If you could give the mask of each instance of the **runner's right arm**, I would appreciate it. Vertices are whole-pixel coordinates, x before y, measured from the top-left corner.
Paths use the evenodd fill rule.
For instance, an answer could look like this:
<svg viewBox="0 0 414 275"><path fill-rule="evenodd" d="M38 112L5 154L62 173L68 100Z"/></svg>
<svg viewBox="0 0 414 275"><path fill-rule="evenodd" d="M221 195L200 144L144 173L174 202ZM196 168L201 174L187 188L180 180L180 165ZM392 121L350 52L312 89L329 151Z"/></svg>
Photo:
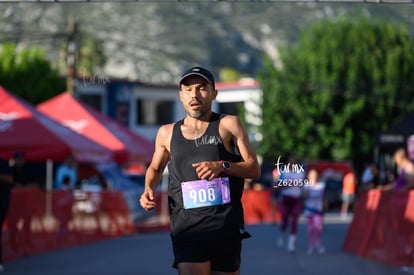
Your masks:
<svg viewBox="0 0 414 275"><path fill-rule="evenodd" d="M146 210L150 210L154 208L156 204L154 200L154 192L160 183L163 172L170 158L169 145L171 138L173 124L169 124L160 127L155 142L155 149L152 160L146 172L145 179L145 188L143 193L140 198L140 203L142 207Z"/></svg>

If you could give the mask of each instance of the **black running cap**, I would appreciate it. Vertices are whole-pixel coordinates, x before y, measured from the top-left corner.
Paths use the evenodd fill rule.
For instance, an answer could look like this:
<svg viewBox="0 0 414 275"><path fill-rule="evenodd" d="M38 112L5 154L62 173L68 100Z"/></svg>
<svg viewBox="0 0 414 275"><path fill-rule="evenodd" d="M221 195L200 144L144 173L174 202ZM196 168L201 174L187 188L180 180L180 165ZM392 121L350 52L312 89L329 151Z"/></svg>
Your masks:
<svg viewBox="0 0 414 275"><path fill-rule="evenodd" d="M208 83L212 84L213 88L215 87L215 82L213 74L208 70L204 68L200 67L193 67L185 72L181 77L179 83L181 87L181 85L182 81L189 76L193 75L197 75L205 79Z"/></svg>

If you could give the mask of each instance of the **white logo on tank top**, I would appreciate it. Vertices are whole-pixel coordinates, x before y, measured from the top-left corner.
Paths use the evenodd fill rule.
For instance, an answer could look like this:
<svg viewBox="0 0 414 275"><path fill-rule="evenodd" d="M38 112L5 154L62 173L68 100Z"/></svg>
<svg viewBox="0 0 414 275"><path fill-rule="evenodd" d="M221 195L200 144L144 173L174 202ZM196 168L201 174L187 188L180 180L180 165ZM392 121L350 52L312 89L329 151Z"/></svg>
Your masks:
<svg viewBox="0 0 414 275"><path fill-rule="evenodd" d="M221 137L219 136L213 136L205 135L199 138L195 139L195 143L196 147L198 147L204 145L217 145L222 143Z"/></svg>

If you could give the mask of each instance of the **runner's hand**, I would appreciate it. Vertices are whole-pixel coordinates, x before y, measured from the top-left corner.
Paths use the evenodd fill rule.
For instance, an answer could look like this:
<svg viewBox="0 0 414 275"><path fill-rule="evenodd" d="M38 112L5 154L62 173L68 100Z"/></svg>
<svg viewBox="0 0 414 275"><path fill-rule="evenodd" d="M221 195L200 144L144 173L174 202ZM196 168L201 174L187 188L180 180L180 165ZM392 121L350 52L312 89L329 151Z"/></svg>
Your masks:
<svg viewBox="0 0 414 275"><path fill-rule="evenodd" d="M148 211L149 210L153 209L156 205L156 203L154 199L154 195L153 190L149 189L145 189L143 193L140 198L140 203L141 207Z"/></svg>
<svg viewBox="0 0 414 275"><path fill-rule="evenodd" d="M207 161L203 161L205 162L200 162L192 164L192 165L195 169L197 174L200 179L204 179L211 180L214 178L218 178L222 172L222 166L220 161L211 161L213 162Z"/></svg>

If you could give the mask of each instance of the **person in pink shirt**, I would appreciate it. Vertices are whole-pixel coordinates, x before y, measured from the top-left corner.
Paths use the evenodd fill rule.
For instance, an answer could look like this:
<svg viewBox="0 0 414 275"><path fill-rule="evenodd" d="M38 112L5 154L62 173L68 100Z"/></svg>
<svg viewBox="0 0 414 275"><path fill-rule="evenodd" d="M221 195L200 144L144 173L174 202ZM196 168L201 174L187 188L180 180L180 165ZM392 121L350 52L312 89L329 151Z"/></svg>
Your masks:
<svg viewBox="0 0 414 275"><path fill-rule="evenodd" d="M277 242L277 246L283 247L287 238L287 252L294 252L296 249L296 241L299 217L302 211L302 199L304 182L306 175L303 165L299 163L296 157L292 155L288 159L288 163L278 163L278 165L280 176L275 187L280 188L279 195L279 205L281 213L280 233Z"/></svg>
<svg viewBox="0 0 414 275"><path fill-rule="evenodd" d="M317 170L311 169L308 173L308 179L310 184L304 188L304 214L307 220L308 242L308 255L312 254L315 252L320 253L324 253L325 249L322 243L323 216L324 208L324 199L325 183L319 180L319 176Z"/></svg>
<svg viewBox="0 0 414 275"><path fill-rule="evenodd" d="M399 170L399 174L395 182L382 187L383 190L407 191L414 189L414 163L408 158L406 150L403 148L399 148L401 149L396 150L393 156L396 164Z"/></svg>

